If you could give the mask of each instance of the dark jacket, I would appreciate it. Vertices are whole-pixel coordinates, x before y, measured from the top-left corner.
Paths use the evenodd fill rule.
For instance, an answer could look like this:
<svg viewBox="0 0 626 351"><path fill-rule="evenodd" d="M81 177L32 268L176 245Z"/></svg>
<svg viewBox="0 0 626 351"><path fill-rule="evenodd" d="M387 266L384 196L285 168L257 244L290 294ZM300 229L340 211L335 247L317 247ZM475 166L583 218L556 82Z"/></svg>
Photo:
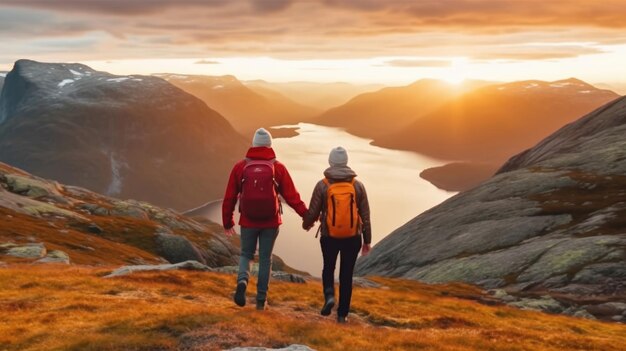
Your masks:
<svg viewBox="0 0 626 351"><path fill-rule="evenodd" d="M235 225L233 215L241 190L241 182L246 161L245 159L238 162L234 167L230 175L223 202L222 209L223 225L225 229L230 229ZM305 203L301 200L300 196L285 166L281 163L277 161L274 163L275 179L278 184L278 191L288 205L294 209L302 217L307 211ZM242 227L265 228L272 228L277 227L283 222L279 212L274 218L261 222L248 219L243 213L241 213L239 223ZM266 147L251 147L246 154L246 159L271 160L276 158L275 154L272 148Z"/></svg>
<svg viewBox="0 0 626 351"><path fill-rule="evenodd" d="M324 237L328 235L328 230L325 219L326 211L326 202L327 186L321 179L316 185L313 192L308 210L304 216L303 227L307 228L313 225L317 219L321 216L321 233ZM371 228L369 204L366 191L364 185L356 179L354 184L357 200L357 208L362 221L362 237L365 244L371 244ZM324 176L328 179L331 184L335 182L346 181L351 181L357 174L347 166L334 166L324 170Z"/></svg>

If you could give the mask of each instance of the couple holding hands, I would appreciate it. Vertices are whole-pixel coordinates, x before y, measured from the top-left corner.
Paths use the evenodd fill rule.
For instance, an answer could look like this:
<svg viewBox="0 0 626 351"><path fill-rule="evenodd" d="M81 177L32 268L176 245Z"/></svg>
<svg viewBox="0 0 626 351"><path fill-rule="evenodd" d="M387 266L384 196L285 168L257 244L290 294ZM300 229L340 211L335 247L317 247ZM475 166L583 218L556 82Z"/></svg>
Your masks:
<svg viewBox="0 0 626 351"><path fill-rule="evenodd" d="M330 315L335 304L335 294L334 275L337 257L341 255L339 273L339 305L337 311L337 322L346 324L352 295L352 276L359 251L364 255L369 254L371 238L370 212L366 191L362 183L355 179L356 173L347 165L348 157L346 150L340 146L332 149L329 156L329 166L324 172L324 178L316 184L308 209L302 200L285 166L277 161L272 145L272 137L267 130L260 128L254 134L252 145L244 159L236 163L230 175L223 202L222 216L225 233L230 236L235 235L233 213L239 200L241 239L241 253L234 302L241 307L246 304L246 291L249 279L250 265L258 245L259 265L257 285L256 308L263 311L266 307L267 295L271 266L271 257L275 241L278 236L282 210L278 195L303 218L302 228L309 231L319 218L320 224L317 234L321 233L320 244L323 257L323 267L322 274L324 303L320 313L325 316Z"/></svg>

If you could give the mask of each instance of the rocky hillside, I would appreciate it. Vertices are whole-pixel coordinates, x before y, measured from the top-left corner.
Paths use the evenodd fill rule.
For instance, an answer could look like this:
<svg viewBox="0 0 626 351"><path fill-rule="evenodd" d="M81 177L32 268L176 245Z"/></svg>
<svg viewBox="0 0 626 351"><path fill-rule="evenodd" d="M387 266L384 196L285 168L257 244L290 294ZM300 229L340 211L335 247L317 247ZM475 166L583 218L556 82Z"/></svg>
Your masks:
<svg viewBox="0 0 626 351"><path fill-rule="evenodd" d="M517 297L550 295L556 300L554 310L589 313L601 318L623 321L626 305L626 98L619 98L558 131L533 148L511 159L497 175L472 190L461 193L415 218L396 230L374 247L371 254L358 262L356 271L362 275L378 275L410 278L432 283L455 281L474 283L489 288L499 288Z"/></svg>
<svg viewBox="0 0 626 351"><path fill-rule="evenodd" d="M285 351L367 350L498 351L524 350L543 351L599 350L606 351L622 351L626 346L626 326L595 321L519 310L499 305L489 306L490 299L475 288L456 284L433 286L409 281L379 278L354 288L352 304L354 310L346 326L338 325L333 318L318 315L322 303L320 282L310 281L302 284L273 281L270 288L269 310L257 312L252 302L243 308L236 307L232 300L234 276L216 272L176 271L135 272L129 275L110 277L111 268L68 267L43 265L30 266L12 265L0 269L0 309L3 313L3 321L0 325L0 344L5 351L62 350L182 350L194 351L241 350L259 351L258 346ZM254 296L254 283L248 296Z"/></svg>
<svg viewBox="0 0 626 351"><path fill-rule="evenodd" d="M314 123L331 126L344 128L350 133L367 138L379 138L402 129L420 117L438 108L446 101L475 86L471 83L459 88L441 81L428 79L424 79L407 86L399 87L390 87L356 96L346 103L342 105L329 110L313 120Z"/></svg>
<svg viewBox="0 0 626 351"><path fill-rule="evenodd" d="M233 162L240 158L249 142L238 134L225 119L200 100L160 78L148 76L117 76L97 71L80 64L51 64L20 59L7 75L0 100L0 160L40 176L117 197L138 199L180 210L195 207L208 199L221 197Z"/></svg>
<svg viewBox="0 0 626 351"><path fill-rule="evenodd" d="M205 76L189 75L159 74L158 76L166 80L176 86L201 99L209 106L225 117L237 130L245 135L251 134L260 127L268 128L275 125L296 124L311 117L319 112L320 110L299 104L276 92L269 89L263 89L259 92L249 88L232 76Z"/></svg>
<svg viewBox="0 0 626 351"><path fill-rule="evenodd" d="M238 242L225 239L220 226L208 222L200 223L171 211L138 201L130 200L124 201L106 197L78 187L65 185L34 176L0 162L0 253L0 261L5 263L48 262L73 263L83 265L109 265L159 263L166 262L176 263L188 260L194 260L214 267L232 265L238 262Z"/></svg>

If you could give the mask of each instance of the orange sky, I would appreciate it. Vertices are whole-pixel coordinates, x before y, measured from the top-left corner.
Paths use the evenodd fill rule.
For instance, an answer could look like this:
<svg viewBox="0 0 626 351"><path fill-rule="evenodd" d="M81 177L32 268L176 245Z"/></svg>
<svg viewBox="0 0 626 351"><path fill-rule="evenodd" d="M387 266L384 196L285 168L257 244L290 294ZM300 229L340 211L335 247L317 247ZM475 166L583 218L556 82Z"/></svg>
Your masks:
<svg viewBox="0 0 626 351"><path fill-rule="evenodd" d="M589 81L622 84L626 76L626 0L387 0L144 0L3 0L0 4L0 69L8 70L15 59L28 58L44 61L74 61L85 62L116 73L149 73L166 71L183 73L232 74L244 79L291 80L340 80L360 82L405 83L424 77L437 77L454 81L464 78L479 78L493 80L541 79L550 80L575 76Z"/></svg>

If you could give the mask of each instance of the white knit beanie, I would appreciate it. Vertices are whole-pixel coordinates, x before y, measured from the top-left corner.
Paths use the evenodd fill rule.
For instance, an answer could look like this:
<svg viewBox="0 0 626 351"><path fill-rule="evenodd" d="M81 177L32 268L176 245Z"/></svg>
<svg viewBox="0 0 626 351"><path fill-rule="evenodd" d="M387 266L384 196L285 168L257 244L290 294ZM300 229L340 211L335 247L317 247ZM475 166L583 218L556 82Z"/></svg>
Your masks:
<svg viewBox="0 0 626 351"><path fill-rule="evenodd" d="M337 147L332 149L329 156L329 162L330 166L347 166L348 159L348 155L346 150L343 147L339 146Z"/></svg>
<svg viewBox="0 0 626 351"><path fill-rule="evenodd" d="M272 145L272 139L271 135L267 130L263 128L258 128L260 129L257 129L254 135L252 143L253 147L271 147Z"/></svg>

